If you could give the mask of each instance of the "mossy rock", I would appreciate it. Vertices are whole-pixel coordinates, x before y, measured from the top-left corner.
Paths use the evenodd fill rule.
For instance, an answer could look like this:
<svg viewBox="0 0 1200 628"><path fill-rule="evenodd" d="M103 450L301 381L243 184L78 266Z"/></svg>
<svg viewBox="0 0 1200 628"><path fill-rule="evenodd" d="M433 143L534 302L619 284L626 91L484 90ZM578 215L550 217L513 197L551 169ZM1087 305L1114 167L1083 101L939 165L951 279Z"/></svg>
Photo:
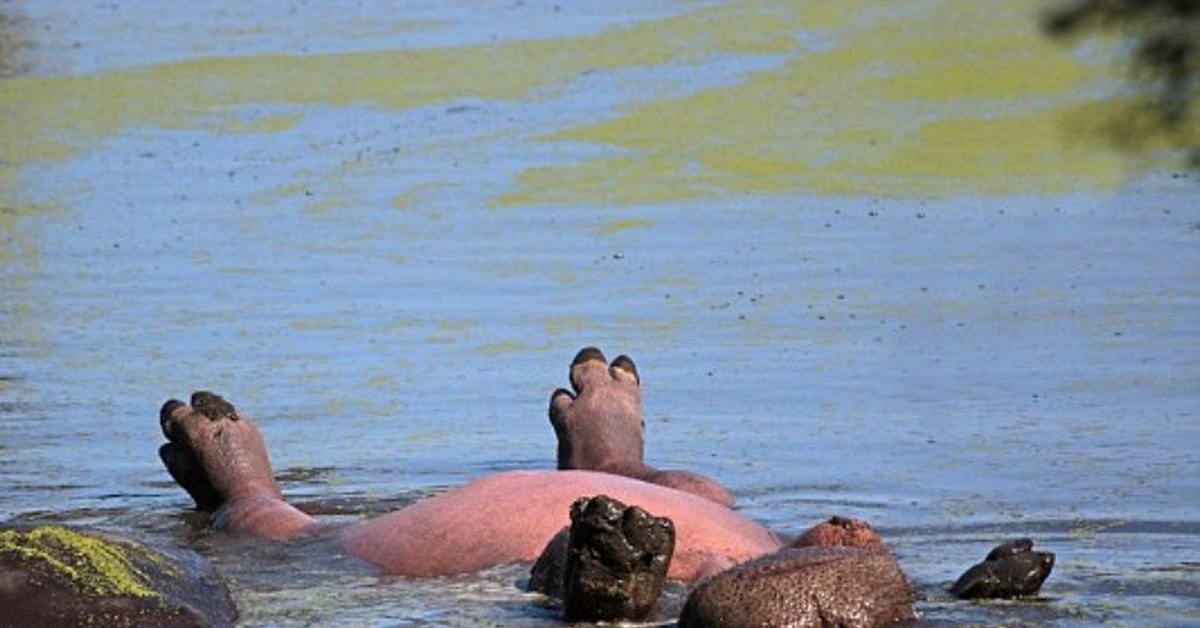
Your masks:
<svg viewBox="0 0 1200 628"><path fill-rule="evenodd" d="M136 541L98 532L77 530L55 525L0 528L0 626L232 626L238 613L226 585L202 558L191 552L153 548Z"/></svg>

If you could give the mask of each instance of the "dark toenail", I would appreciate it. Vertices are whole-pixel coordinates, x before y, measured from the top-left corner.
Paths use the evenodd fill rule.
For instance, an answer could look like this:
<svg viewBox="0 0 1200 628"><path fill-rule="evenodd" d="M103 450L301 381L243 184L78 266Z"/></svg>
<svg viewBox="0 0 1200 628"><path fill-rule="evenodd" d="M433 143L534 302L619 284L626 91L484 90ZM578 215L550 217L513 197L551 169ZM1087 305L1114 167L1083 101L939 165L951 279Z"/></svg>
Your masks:
<svg viewBox="0 0 1200 628"><path fill-rule="evenodd" d="M578 365L591 360L598 360L603 363L606 363L606 359L603 353L598 348L589 346L582 349L578 352L572 362L572 366Z"/></svg>
<svg viewBox="0 0 1200 628"><path fill-rule="evenodd" d="M622 354L613 361L611 366L630 372L640 383L640 378L635 364L632 359L627 356Z"/></svg>
<svg viewBox="0 0 1200 628"><path fill-rule="evenodd" d="M197 391L192 394L191 404L194 409L212 421L216 421L225 418L232 420L237 420L238 416L234 406L217 394L207 391Z"/></svg>
<svg viewBox="0 0 1200 628"><path fill-rule="evenodd" d="M177 408L185 405L182 401L175 399L170 399L165 402L160 411L160 420L165 420L170 417Z"/></svg>

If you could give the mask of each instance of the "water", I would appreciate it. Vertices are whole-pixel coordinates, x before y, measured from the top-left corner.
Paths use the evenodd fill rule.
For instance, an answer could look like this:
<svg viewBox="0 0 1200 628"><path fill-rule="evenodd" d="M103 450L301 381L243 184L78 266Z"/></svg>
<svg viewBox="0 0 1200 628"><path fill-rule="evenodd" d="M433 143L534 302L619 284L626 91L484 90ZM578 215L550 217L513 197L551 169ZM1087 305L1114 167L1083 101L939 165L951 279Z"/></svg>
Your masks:
<svg viewBox="0 0 1200 628"><path fill-rule="evenodd" d="M1114 179L1110 153L1097 147L1073 155L1070 167L1026 173L1012 163L1062 158L1045 137L991 146L993 169L946 165L944 178L894 166L917 140L901 134L865 149L843 134L834 153L822 135L830 125L879 131L914 115L974 127L975 83L938 83L952 93L877 101L892 117L881 121L852 109L814 129L777 129L765 147L757 125L796 58L842 49L864 55L854 29L920 23L920 17L814 3L837 17L760 15L750 8L630 2L600 10L532 3L504 7L362 4L338 12L319 4L250 12L219 3L167 15L157 3L95 5L67 15L53 3L31 2L5 11L6 63L24 76L0 80L5 158L0 159L0 286L0 519L89 525L199 549L230 579L247 625L558 625L554 611L514 586L526 575L518 566L451 580L409 582L376 575L316 545L276 545L207 534L156 459L158 405L200 387L221 391L261 423L286 495L334 522L383 512L491 471L553 466L554 445L545 407L576 349L590 344L635 358L644 379L650 463L705 471L732 487L746 513L783 532L796 532L834 513L863 517L878 525L921 594L922 621L935 625L1188 625L1200 623L1200 429L1197 388L1200 377L1200 192L1194 175L1163 172ZM1056 568L1037 603L964 604L947 599L942 588L999 541L1021 535L1058 554ZM1034 130L1047 104L1067 108L1093 88L1036 86L1005 107ZM796 115L827 113L828 82L799 97ZM738 96L764 103L758 116L721 109ZM843 163L854 163L857 192L836 187ZM781 20L792 35L749 35ZM754 161L758 150L783 156L780 168ZM683 141L654 140L661 127Z"/></svg>

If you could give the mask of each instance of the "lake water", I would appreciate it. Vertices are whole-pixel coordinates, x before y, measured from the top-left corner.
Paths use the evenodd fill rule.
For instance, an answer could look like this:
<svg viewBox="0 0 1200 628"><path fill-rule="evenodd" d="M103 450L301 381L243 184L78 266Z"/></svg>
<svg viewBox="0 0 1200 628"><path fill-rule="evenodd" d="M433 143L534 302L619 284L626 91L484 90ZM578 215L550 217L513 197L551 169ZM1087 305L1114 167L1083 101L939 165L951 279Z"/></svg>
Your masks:
<svg viewBox="0 0 1200 628"><path fill-rule="evenodd" d="M1051 46L1036 33L1036 2L1005 2L999 19L963 2L674 3L306 3L256 8L223 1L185 9L151 1L71 5L33 0L0 8L0 239L0 521L64 521L197 548L229 578L246 625L559 625L554 611L519 591L520 566L455 579L412 582L378 576L315 545L275 545L208 534L157 460L159 404L202 387L222 392L261 423L286 496L333 521L380 513L495 470L553 467L555 447L545 405L582 345L633 356L644 378L649 463L703 471L732 487L744 512L782 532L797 532L834 513L866 518L880 528L920 593L922 621L932 625L1200 625L1200 186L1195 173L1139 169L1078 130L1080 110L1118 85L1102 48ZM942 589L998 542L1026 535L1059 558L1037 602L970 604L950 600Z"/></svg>

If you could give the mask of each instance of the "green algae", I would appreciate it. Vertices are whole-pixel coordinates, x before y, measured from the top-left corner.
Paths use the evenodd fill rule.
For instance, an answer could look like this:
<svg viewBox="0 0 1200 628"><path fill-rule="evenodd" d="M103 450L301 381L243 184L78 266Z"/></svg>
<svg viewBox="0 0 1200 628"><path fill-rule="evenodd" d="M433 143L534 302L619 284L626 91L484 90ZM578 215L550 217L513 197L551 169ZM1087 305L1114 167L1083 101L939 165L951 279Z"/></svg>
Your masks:
<svg viewBox="0 0 1200 628"><path fill-rule="evenodd" d="M594 230L594 234L599 237L611 235L623 231L647 228L653 226L653 222L645 219L635 218L613 220L598 227Z"/></svg>
<svg viewBox="0 0 1200 628"><path fill-rule="evenodd" d="M1063 128L1083 115L1089 87L1103 82L1104 69L1081 61L1044 41L1037 31L1036 1L1016 0L974 3L929 2L879 3L812 2L796 12L782 12L773 28L837 45L797 51L779 68L755 73L739 84L707 90L683 98L650 102L605 122L583 125L547 135L544 140L605 144L623 149L618 155L530 170L520 176L517 189L500 199L501 204L680 201L717 194L813 191L830 194L910 195L1002 194L1112 188L1124 176L1124 163L1093 140L1068 142ZM710 28L730 29L717 15Z"/></svg>
<svg viewBox="0 0 1200 628"><path fill-rule="evenodd" d="M79 533L60 526L41 526L25 532L14 530L0 530L0 553L14 554L34 563L41 563L62 579L73 584L86 594L99 597L112 595L142 598L162 598L162 594L154 589L151 577L138 566L139 562L153 564L158 568L174 572L175 568L149 550L133 545Z"/></svg>
<svg viewBox="0 0 1200 628"><path fill-rule="evenodd" d="M1092 116L1084 88L1102 78L1102 71L1043 40L1037 29L1036 0L998 0L976 3L910 1L887 4L823 0L804 3L744 3L696 8L681 15L611 29L594 35L437 48L310 55L271 54L200 58L83 75L13 77L0 82L0 208L18 215L47 209L21 200L21 173L32 165L67 161L119 134L136 129L186 129L228 134L282 134L295 132L312 106L403 110L466 99L521 101L546 99L570 91L574 80L589 73L641 68L696 66L718 59L769 55L782 60L776 68L746 74L736 83L673 98L640 91L624 97L633 104L615 113L597 109L593 121L560 130L543 126L541 141L603 144L619 149L603 157L526 169L496 204L623 204L800 191L885 195L1044 192L1113 186L1123 174L1123 162L1088 141L1064 142L1063 121ZM316 211L340 207L338 183L357 174L338 169L303 174L332 192L308 205ZM420 186L394 197L395 208L409 208L422 191ZM276 196L302 193L301 185L285 185L266 194ZM2 219L5 234L14 230L11 219Z"/></svg>

